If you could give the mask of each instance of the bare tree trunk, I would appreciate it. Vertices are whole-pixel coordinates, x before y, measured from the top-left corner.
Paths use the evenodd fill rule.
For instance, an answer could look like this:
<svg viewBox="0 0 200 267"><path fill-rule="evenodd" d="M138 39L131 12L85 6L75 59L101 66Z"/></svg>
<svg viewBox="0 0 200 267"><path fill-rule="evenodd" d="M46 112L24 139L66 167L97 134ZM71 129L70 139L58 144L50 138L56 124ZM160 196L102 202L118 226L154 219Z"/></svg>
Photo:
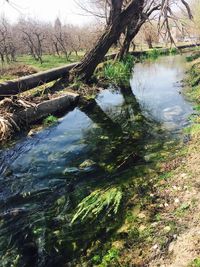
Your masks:
<svg viewBox="0 0 200 267"><path fill-rule="evenodd" d="M123 42L122 46L118 55L118 59L122 60L124 57L129 51L132 39L134 39L129 35L127 33Z"/></svg>
<svg viewBox="0 0 200 267"><path fill-rule="evenodd" d="M123 59L123 58L129 51L131 43L140 30L143 25L149 18L153 12L158 10L160 9L160 5L158 2L158 5L154 6L153 7L151 3L150 6L146 11L146 13L140 12L139 16L138 17L137 24L135 21L131 21L127 28L125 35L125 38L119 53L118 55L118 59Z"/></svg>
<svg viewBox="0 0 200 267"><path fill-rule="evenodd" d="M0 53L1 61L3 64L5 62L4 58L4 54L2 53Z"/></svg>
<svg viewBox="0 0 200 267"><path fill-rule="evenodd" d="M147 38L149 39L145 41L147 41L148 48L151 49L153 48L153 46L151 38Z"/></svg>
<svg viewBox="0 0 200 267"><path fill-rule="evenodd" d="M79 64L71 71L70 80L77 76L83 80L88 81L91 77L95 70L98 64L101 62L111 46L118 40L121 34L125 29L130 22L136 25L138 21L139 17L142 12L143 8L144 0L132 0L128 7L123 11L119 15L115 16L106 28L105 31L96 44L86 55L80 64Z"/></svg>
<svg viewBox="0 0 200 267"><path fill-rule="evenodd" d="M141 15L140 17L139 15L138 20L136 24L135 21L131 22L129 26L127 27L127 31L126 31L124 40L119 53L118 55L118 59L122 60L123 58L129 51L132 40L133 40L139 31L144 22L145 21L141 20Z"/></svg>

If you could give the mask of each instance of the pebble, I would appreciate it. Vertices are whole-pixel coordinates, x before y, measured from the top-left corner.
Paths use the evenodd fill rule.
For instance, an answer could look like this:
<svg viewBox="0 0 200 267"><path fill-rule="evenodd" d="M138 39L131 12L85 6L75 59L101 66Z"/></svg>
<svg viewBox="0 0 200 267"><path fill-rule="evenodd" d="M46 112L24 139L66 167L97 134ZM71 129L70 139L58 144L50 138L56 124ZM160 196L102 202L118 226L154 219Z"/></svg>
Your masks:
<svg viewBox="0 0 200 267"><path fill-rule="evenodd" d="M139 228L139 232L140 230L141 232L145 230L147 228L143 225L142 224Z"/></svg>
<svg viewBox="0 0 200 267"><path fill-rule="evenodd" d="M168 233L171 231L171 227L170 226L166 226L164 229L165 232Z"/></svg>
<svg viewBox="0 0 200 267"><path fill-rule="evenodd" d="M143 213L139 213L141 214L138 214L138 218L141 219L147 218L145 217L147 216Z"/></svg>
<svg viewBox="0 0 200 267"><path fill-rule="evenodd" d="M186 178L187 176L186 172L185 174L184 172L183 175L182 173L180 177L182 178Z"/></svg>
<svg viewBox="0 0 200 267"><path fill-rule="evenodd" d="M174 201L176 204L180 203L180 201L177 197Z"/></svg>
<svg viewBox="0 0 200 267"><path fill-rule="evenodd" d="M158 249L158 245L156 243L152 248L153 250L157 250Z"/></svg>

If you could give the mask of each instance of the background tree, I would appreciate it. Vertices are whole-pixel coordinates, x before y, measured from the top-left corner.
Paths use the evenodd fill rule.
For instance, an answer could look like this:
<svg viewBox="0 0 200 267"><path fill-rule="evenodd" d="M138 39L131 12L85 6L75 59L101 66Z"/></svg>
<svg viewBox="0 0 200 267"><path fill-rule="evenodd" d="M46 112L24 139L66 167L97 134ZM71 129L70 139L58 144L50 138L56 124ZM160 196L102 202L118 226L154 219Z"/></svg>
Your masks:
<svg viewBox="0 0 200 267"><path fill-rule="evenodd" d="M151 23L148 22L144 24L141 29L141 34L143 39L148 46L149 49L153 48L153 44L159 42L159 35L157 27L155 25Z"/></svg>
<svg viewBox="0 0 200 267"><path fill-rule="evenodd" d="M8 63L12 61L15 61L16 57L16 46L14 40L14 33L12 30L12 28L4 17L3 16L0 20L0 56L2 63L6 62Z"/></svg>
<svg viewBox="0 0 200 267"><path fill-rule="evenodd" d="M106 15L106 26L104 31L102 35L91 50L87 53L81 63L75 67L71 73L71 79L77 76L84 80L89 80L91 77L97 65L101 62L108 51L113 44L117 43L122 33L125 33L124 43L122 46L120 53L120 59L129 51L130 44L133 39L139 31L142 25L154 15L154 12L157 16L159 10L159 15L157 19L160 31L165 31L165 37L167 34L171 43L175 42L174 41L170 31L170 20L175 18L175 14L173 10L175 4L181 2L185 8L190 19L192 18L192 14L189 7L188 3L184 0L177 1L173 0L151 0L153 1L145 0L109 0L111 1L104 0L105 6L106 14L109 14L108 19ZM109 12L106 11L109 9Z"/></svg>

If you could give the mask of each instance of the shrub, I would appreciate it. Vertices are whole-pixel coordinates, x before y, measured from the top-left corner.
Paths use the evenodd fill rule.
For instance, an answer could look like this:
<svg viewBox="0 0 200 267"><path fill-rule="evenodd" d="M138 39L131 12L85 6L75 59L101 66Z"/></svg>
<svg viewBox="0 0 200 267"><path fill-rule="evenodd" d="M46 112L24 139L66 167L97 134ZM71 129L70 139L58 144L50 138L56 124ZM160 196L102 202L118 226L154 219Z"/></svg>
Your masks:
<svg viewBox="0 0 200 267"><path fill-rule="evenodd" d="M57 122L58 121L57 117L56 117L52 115L48 116L48 117L44 119L43 123L45 124L43 125L48 125L46 126L51 125Z"/></svg>
<svg viewBox="0 0 200 267"><path fill-rule="evenodd" d="M152 58L155 59L159 57L161 55L161 51L155 48L147 52L147 54L148 58Z"/></svg>
<svg viewBox="0 0 200 267"><path fill-rule="evenodd" d="M100 75L101 77L105 79L112 84L114 84L120 86L129 86L130 80L132 74L132 70L135 62L135 58L133 56L129 55L126 55L122 61L117 60L113 62L109 62L104 65L102 72Z"/></svg>

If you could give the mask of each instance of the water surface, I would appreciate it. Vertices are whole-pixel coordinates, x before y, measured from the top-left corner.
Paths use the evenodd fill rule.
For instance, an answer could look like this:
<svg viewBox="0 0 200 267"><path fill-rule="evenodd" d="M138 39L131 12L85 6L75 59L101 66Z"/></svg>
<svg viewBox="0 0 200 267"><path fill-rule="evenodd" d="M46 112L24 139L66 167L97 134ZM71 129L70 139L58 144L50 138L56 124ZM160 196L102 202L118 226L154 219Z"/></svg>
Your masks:
<svg viewBox="0 0 200 267"><path fill-rule="evenodd" d="M97 238L101 222L97 226L77 225L73 228L70 223L76 207L80 201L95 189L113 183L113 178L108 169L118 166L123 162L125 156L135 154L145 154L144 147L149 141L148 132L140 139L135 138L138 125L136 118L141 111L146 116L155 120L171 133L178 132L188 123L187 118L192 112L191 104L186 101L180 92L181 84L185 71L185 61L183 56L166 56L154 61L140 63L135 66L131 84L132 90L122 91L118 89L110 88L100 93L90 107L78 107L61 118L58 123L38 133L32 137L25 137L9 148L0 150L0 254L2 258L0 266L5 267L10 267L13 262L17 262L16 266L57 266L64 266L65 262L72 261L86 247L89 241ZM119 169L119 178L125 170Z"/></svg>

